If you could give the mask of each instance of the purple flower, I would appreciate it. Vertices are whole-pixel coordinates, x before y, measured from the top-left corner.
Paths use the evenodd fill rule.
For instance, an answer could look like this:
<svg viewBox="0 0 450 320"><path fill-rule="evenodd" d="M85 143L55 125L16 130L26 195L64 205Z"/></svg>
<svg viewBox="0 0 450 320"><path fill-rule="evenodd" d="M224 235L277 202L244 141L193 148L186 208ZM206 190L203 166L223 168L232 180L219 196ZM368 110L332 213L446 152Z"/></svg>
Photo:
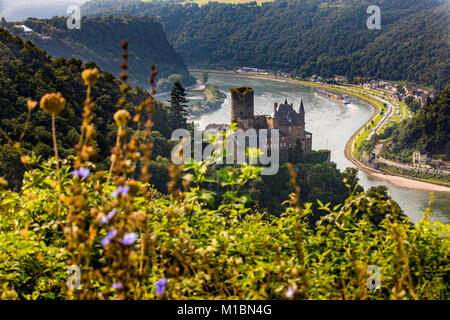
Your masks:
<svg viewBox="0 0 450 320"><path fill-rule="evenodd" d="M119 289L123 287L123 286L122 282L117 282L119 283L113 283L112 286L113 289Z"/></svg>
<svg viewBox="0 0 450 320"><path fill-rule="evenodd" d="M125 185L123 186L118 186L118 188L111 193L111 197L118 197L116 196L121 195L123 196L127 195L130 189L129 186Z"/></svg>
<svg viewBox="0 0 450 320"><path fill-rule="evenodd" d="M128 185L124 185L126 186L123 186L122 190L122 194L123 196L127 195L130 189Z"/></svg>
<svg viewBox="0 0 450 320"><path fill-rule="evenodd" d="M90 174L90 170L87 168L82 167L77 170L73 171L72 175L73 175L74 178L82 177L80 178L86 179L88 178Z"/></svg>
<svg viewBox="0 0 450 320"><path fill-rule="evenodd" d="M111 229L108 233L100 242L103 246L105 246L109 245L111 241L117 234L117 230L115 229Z"/></svg>
<svg viewBox="0 0 450 320"><path fill-rule="evenodd" d="M163 279L158 280L155 285L155 293L158 295L163 295L165 291L165 286L167 285L168 281L166 278L161 278Z"/></svg>
<svg viewBox="0 0 450 320"><path fill-rule="evenodd" d="M131 233L125 233L125 234L122 240L119 241L124 245L130 245L134 244L137 239L137 234L133 232Z"/></svg>
<svg viewBox="0 0 450 320"><path fill-rule="evenodd" d="M285 294L286 298L291 299L293 299L296 291L293 287L288 287L288 288Z"/></svg>
<svg viewBox="0 0 450 320"><path fill-rule="evenodd" d="M113 218L116 213L116 209L112 209L109 213L100 220L102 224L106 224L110 220Z"/></svg>

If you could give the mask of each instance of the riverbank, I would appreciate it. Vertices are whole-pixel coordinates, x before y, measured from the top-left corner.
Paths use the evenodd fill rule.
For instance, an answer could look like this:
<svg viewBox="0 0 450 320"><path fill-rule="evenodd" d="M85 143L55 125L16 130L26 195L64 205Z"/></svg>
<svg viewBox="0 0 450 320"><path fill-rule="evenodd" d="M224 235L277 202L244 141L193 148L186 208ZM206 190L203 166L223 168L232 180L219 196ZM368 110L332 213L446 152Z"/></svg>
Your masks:
<svg viewBox="0 0 450 320"><path fill-rule="evenodd" d="M366 166L355 158L353 154L355 141L360 137L362 130L374 120L380 117L381 106L379 101L372 101L372 99L365 97L361 94L330 86L304 81L294 79L277 77L269 75L263 75L241 74L233 72L204 70L192 70L191 73L200 73L206 71L213 74L226 75L248 78L269 80L303 85L315 88L321 88L346 94L365 101L375 108L369 120L362 125L349 139L345 147L345 157L356 166L359 170L363 171L368 175L383 180L385 180L396 186L411 189L436 192L446 192L450 193L450 188L445 186L410 178L406 178L399 175L389 174L371 168Z"/></svg>
<svg viewBox="0 0 450 320"><path fill-rule="evenodd" d="M214 111L220 108L224 102L226 98L226 94L220 91L217 87L212 84L207 84L203 90L204 99L201 101L197 101L191 105L190 105L188 109L190 116L198 116L210 112Z"/></svg>

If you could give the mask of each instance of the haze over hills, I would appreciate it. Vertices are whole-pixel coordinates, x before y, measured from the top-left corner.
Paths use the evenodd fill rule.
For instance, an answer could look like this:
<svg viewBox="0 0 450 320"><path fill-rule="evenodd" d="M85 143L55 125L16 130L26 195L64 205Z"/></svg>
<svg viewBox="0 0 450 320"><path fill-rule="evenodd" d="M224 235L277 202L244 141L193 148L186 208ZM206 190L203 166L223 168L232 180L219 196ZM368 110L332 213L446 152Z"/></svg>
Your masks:
<svg viewBox="0 0 450 320"><path fill-rule="evenodd" d="M66 12L69 5L80 5L90 0L0 0L0 17L4 17L9 21L19 21L24 20L30 17L45 19L46 18L51 18L54 16L62 16L66 15Z"/></svg>
<svg viewBox="0 0 450 320"><path fill-rule="evenodd" d="M182 74L186 77L185 85L192 84L193 80L189 76L188 70L182 58L169 43L159 22L150 17L110 17L82 19L81 30L69 30L66 26L66 18L53 18L48 20L29 19L23 23L34 32L25 32L21 29L14 27L14 23L8 24L8 29L13 33L31 41L38 47L47 51L54 57L79 58L85 61L94 61L103 69L118 75L120 71L121 54L120 43L124 40L129 40L129 47L130 83L144 87L149 87L147 80L150 74L150 64L154 63L160 72L158 79L167 77L172 74Z"/></svg>
<svg viewBox="0 0 450 320"><path fill-rule="evenodd" d="M370 77L390 80L415 82L442 90L450 80L450 48L448 40L450 15L450 5L448 1L430 0L382 0L377 2L381 9L382 30L368 30L366 23L368 18L367 9L371 2L363 0L332 1L328 0L308 0L296 1L278 0L257 6L253 4L232 5L212 2L204 6L143 2L136 0L93 0L82 6L83 14L90 15L125 14L154 16L161 22L170 42L183 57L188 65L231 68L243 65L292 72L302 77L318 74L325 76L339 75Z"/></svg>

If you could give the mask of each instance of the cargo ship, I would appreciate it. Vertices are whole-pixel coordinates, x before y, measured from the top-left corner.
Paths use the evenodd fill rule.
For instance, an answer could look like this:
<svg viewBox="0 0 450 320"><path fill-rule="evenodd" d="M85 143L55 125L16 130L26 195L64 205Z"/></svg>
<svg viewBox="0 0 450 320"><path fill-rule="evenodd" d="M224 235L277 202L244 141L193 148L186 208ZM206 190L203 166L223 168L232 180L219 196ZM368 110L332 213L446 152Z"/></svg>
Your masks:
<svg viewBox="0 0 450 320"><path fill-rule="evenodd" d="M321 89L317 89L316 92L318 94L328 97L328 98L337 100L344 104L350 104L350 101L348 96L341 96Z"/></svg>

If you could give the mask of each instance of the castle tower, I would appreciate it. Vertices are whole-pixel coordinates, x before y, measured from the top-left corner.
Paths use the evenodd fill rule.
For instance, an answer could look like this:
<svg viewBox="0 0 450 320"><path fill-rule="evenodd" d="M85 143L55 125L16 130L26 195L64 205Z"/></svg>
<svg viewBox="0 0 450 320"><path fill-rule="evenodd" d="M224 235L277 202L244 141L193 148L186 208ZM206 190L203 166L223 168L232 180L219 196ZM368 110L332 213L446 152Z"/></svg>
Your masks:
<svg viewBox="0 0 450 320"><path fill-rule="evenodd" d="M299 110L298 112L300 116L302 118L303 124L305 121L305 111L303 103L303 102L301 99Z"/></svg>
<svg viewBox="0 0 450 320"><path fill-rule="evenodd" d="M236 88L230 88L231 96L231 123L238 123L238 128L245 130L255 127L254 106L254 90L249 87L240 87Z"/></svg>

